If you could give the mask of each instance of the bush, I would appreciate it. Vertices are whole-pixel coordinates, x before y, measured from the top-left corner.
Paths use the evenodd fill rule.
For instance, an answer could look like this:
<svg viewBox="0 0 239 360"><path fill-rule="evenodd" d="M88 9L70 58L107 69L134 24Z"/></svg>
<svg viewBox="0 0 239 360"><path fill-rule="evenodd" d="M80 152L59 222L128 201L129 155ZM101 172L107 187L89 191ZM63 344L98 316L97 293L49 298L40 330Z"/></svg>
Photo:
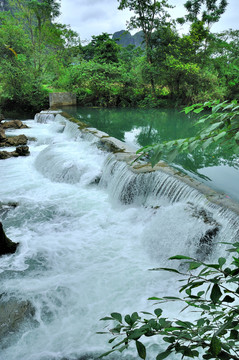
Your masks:
<svg viewBox="0 0 239 360"><path fill-rule="evenodd" d="M193 358L214 359L228 360L231 359L239 360L239 307L238 303L239 297L239 242L231 244L228 243L229 247L228 251L235 255L229 260L222 257L218 259L217 263L211 264L207 264L196 259L180 255L169 258L172 260L177 260L184 263L189 268L185 272L173 268L153 269L156 270L166 270L183 276L183 284L180 288L180 293L184 293L185 297L173 297L151 298L149 299L159 303L175 301L180 301L186 308L190 308L199 314L197 319L192 321L178 320L180 319L172 320L163 317L161 308L155 308L154 313L144 312L141 315L136 312L123 316L119 313L115 312L101 320L107 321L111 320L114 321L114 326L109 331L113 336L108 343L115 343L111 350L100 357L102 357L117 350L121 352L128 348L129 343L134 342L140 358L145 359L147 351L144 345L140 340L144 337L160 336L165 344L165 350L158 353L156 360L161 360L166 358L173 353L179 354L182 358L186 356Z"/></svg>

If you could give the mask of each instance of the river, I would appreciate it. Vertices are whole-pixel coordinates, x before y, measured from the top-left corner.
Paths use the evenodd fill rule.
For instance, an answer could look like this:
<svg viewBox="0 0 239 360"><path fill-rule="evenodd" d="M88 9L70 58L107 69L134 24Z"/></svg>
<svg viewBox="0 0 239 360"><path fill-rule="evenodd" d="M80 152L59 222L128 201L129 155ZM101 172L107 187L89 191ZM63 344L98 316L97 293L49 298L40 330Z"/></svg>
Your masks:
<svg viewBox="0 0 239 360"><path fill-rule="evenodd" d="M106 152L97 147L94 137L83 137L75 124L60 118L43 124L32 119L24 121L30 129L8 131L7 134L18 134L24 132L29 138L30 156L0 161L0 174L1 180L0 197L1 203L17 202L18 206L10 211L1 219L8 237L20 244L16 254L0 257L0 268L1 290L4 300L13 299L30 301L35 310L34 315L23 323L18 330L2 340L0 360L57 360L96 359L98 355L110 349L106 336L95 333L104 330L105 324L98 320L114 311L126 314L135 311L153 311L154 305L146 299L151 296L175 295L179 286L175 275L162 272L153 272L148 269L161 266L172 266L167 257L177 254L193 256L198 253L201 238L215 223L219 225L220 230L210 246L200 255L212 261L225 252L225 245L219 244L220 241L234 241L236 232L235 219L229 211L224 214L219 207L210 204L194 190L183 191L178 185L163 193L159 188L160 182L169 183L170 179L150 174L142 175L133 191L130 173L124 163L117 162ZM111 359L139 359L133 346L126 354L115 354ZM179 316L180 305L165 306L166 315L174 318ZM213 219L211 224L205 223L198 214L203 207ZM154 359L155 345L151 338L148 345L149 360ZM134 198L130 195L134 190Z"/></svg>
<svg viewBox="0 0 239 360"><path fill-rule="evenodd" d="M159 142L166 141L194 136L200 130L199 126L194 125L200 116L193 113L186 114L178 109L171 108L153 109L106 109L96 108L66 107L66 111L76 118L123 141L128 143L137 149L141 147ZM207 150L197 149L190 153L185 153L177 156L172 165L181 171L185 172L194 178L202 182L228 197L234 199L239 202L239 194L238 190L239 176L239 164L238 157L229 148L226 144L221 146L211 145Z"/></svg>

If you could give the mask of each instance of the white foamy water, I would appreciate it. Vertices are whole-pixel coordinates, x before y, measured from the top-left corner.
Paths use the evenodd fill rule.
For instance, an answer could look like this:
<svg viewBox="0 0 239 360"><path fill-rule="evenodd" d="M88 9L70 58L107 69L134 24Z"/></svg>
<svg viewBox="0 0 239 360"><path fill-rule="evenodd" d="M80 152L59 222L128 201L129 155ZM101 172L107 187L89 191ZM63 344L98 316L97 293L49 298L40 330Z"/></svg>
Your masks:
<svg viewBox="0 0 239 360"><path fill-rule="evenodd" d="M110 349L105 336L96 334L97 330L103 332L105 324L98 320L114 311L129 313L142 310L153 311L153 305L146 299L151 296L175 295L178 286L173 275L166 273L147 271L151 268L169 265L168 257L177 254L196 256L200 245L200 239L212 225L205 224L202 218L194 214L203 206L208 211L220 230L212 246L214 258L225 252L225 248L217 242L234 240L235 228L231 224L229 215L222 217L219 210L206 204L198 193L177 184L167 176L150 174L135 179L122 162L118 163L96 147L95 142L82 139L76 125L68 122L55 121L48 117L43 124L33 120L26 123L32 128L21 130L28 136L35 139L30 141L31 156L10 159L0 162L0 175L1 179L0 202L17 202L18 206L7 213L2 220L7 236L21 244L14 255L0 257L1 292L4 297L30 301L36 311L32 320L28 320L14 333L4 339L0 356L0 360L51 360L90 359ZM169 316L179 317L179 306L173 305L165 310ZM136 352L132 349L127 353L112 358L138 359ZM149 350L149 359L153 358L153 351Z"/></svg>

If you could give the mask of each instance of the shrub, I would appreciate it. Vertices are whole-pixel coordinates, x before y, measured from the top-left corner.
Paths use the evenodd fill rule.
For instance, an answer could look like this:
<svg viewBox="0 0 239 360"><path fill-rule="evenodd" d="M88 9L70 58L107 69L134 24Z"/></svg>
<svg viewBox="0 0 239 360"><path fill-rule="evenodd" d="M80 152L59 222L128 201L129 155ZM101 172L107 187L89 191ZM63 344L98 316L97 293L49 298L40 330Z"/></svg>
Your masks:
<svg viewBox="0 0 239 360"><path fill-rule="evenodd" d="M230 261L223 257L219 258L217 263L208 264L193 258L180 255L174 256L170 260L178 260L188 266L188 270L182 271L172 268L153 269L168 271L181 275L183 283L179 292L186 294L182 297L149 298L158 303L180 301L186 307L198 312L198 318L192 321L180 320L181 319L171 320L163 316L162 308L155 308L154 313L142 312L142 315L136 312L123 316L119 313L115 312L101 320L107 321L112 320L115 325L108 331L114 336L108 342L114 344L111 350L100 357L103 357L114 351L123 351L128 348L130 342L134 342L140 358L146 359L147 349L140 340L145 337L160 336L165 344L165 349L156 355L156 360L163 360L173 353L179 354L181 358L185 357L209 359L218 359L222 360L239 359L239 286L239 242L229 244L229 250L233 255Z"/></svg>

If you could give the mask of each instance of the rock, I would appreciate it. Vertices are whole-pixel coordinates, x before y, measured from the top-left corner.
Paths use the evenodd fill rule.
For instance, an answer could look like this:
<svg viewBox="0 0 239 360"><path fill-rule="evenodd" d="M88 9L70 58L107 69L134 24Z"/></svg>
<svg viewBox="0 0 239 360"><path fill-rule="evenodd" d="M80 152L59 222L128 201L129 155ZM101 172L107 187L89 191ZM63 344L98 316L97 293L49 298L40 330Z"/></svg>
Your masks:
<svg viewBox="0 0 239 360"><path fill-rule="evenodd" d="M213 248L215 239L218 234L220 230L221 226L215 219L213 219L212 213L209 212L202 208L198 208L193 205L194 204L188 203L189 207L192 211L191 216L199 219L209 226L209 229L205 231L205 232L200 238L198 242L198 249L197 247L196 254L198 259L203 260L212 253Z"/></svg>
<svg viewBox="0 0 239 360"><path fill-rule="evenodd" d="M2 146L2 143L6 141L7 137L6 138L5 132L3 128L1 122L0 124L0 146Z"/></svg>
<svg viewBox="0 0 239 360"><path fill-rule="evenodd" d="M28 138L24 135L23 134L21 135L9 137L6 136L5 131L4 124L6 124L6 122L4 123L0 123L0 146L3 147L17 146L22 145L26 145L28 140ZM16 122L19 122L19 120L16 120ZM22 124L23 126L25 125L23 124ZM20 127L20 124L19 125Z"/></svg>
<svg viewBox="0 0 239 360"><path fill-rule="evenodd" d="M3 119L4 121L4 117L3 114L0 113L0 124Z"/></svg>
<svg viewBox="0 0 239 360"><path fill-rule="evenodd" d="M1 203L0 201L0 215L1 219L4 219L7 215L8 212L14 209L18 206L18 204L14 202L5 203Z"/></svg>
<svg viewBox="0 0 239 360"><path fill-rule="evenodd" d="M27 146L18 146L15 151L11 152L5 151L0 151L0 160L4 160L13 157L24 156L28 156L30 154L29 147Z"/></svg>
<svg viewBox="0 0 239 360"><path fill-rule="evenodd" d="M12 152L2 151L0 151L0 160L3 160L13 157Z"/></svg>
<svg viewBox="0 0 239 360"><path fill-rule="evenodd" d="M0 221L0 256L3 255L15 253L16 250L19 243L15 243L7 237L3 229L2 223Z"/></svg>
<svg viewBox="0 0 239 360"><path fill-rule="evenodd" d="M21 146L17 147L15 152L19 155L17 156L28 156L30 154L29 147L25 145L23 146Z"/></svg>
<svg viewBox="0 0 239 360"><path fill-rule="evenodd" d="M12 128L15 129L19 129L28 128L28 126L24 124L19 120L9 120L11 121L6 121L2 123L3 128L6 129Z"/></svg>
<svg viewBox="0 0 239 360"><path fill-rule="evenodd" d="M2 146L10 147L8 146L13 146L26 145L28 140L28 138L24 135L17 135L19 136L8 137L6 140L5 144Z"/></svg>
<svg viewBox="0 0 239 360"><path fill-rule="evenodd" d="M213 245L214 245L213 242L215 238L219 232L220 228L217 226L214 227L206 231L204 235L200 238L199 243L199 245L196 252L198 258L202 260L206 259L204 258L206 257L212 253Z"/></svg>
<svg viewBox="0 0 239 360"><path fill-rule="evenodd" d="M28 301L18 301L17 299L13 298L9 300L1 300L0 305L0 339L12 332L16 331L22 322L26 319L33 316L34 314L34 310L30 302Z"/></svg>
<svg viewBox="0 0 239 360"><path fill-rule="evenodd" d="M98 185L101 179L101 176L99 175L95 177L89 184L90 185Z"/></svg>

